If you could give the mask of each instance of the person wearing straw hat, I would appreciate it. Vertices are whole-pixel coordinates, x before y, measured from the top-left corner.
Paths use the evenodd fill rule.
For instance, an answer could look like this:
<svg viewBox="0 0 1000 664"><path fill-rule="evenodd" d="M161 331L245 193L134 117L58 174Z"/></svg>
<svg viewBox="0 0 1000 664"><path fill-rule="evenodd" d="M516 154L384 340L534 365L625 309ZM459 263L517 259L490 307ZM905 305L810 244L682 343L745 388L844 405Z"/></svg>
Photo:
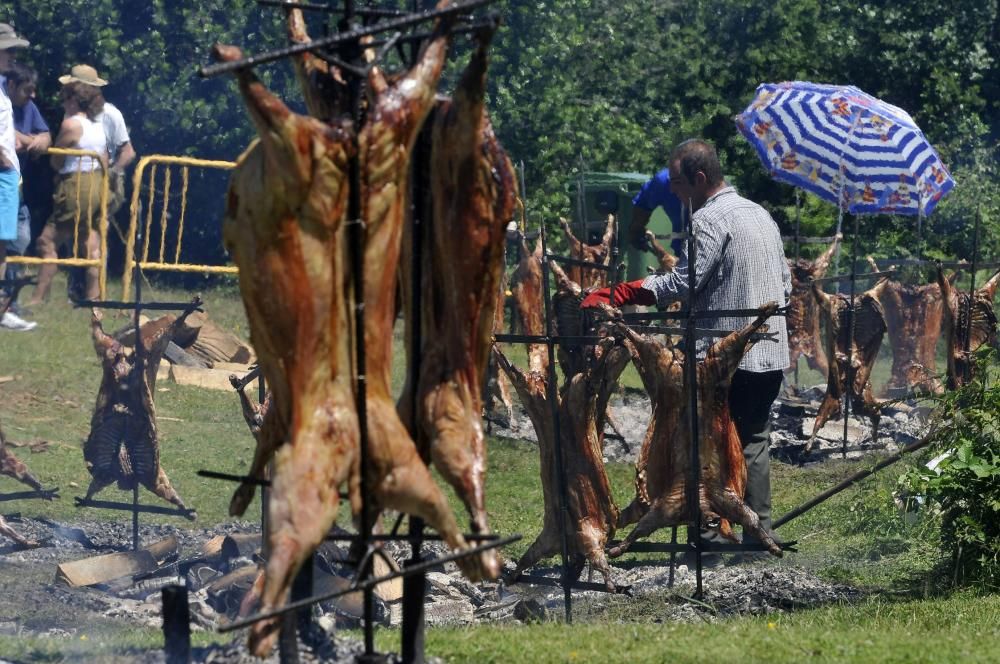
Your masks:
<svg viewBox="0 0 1000 664"><path fill-rule="evenodd" d="M14 127L13 106L7 95L5 81L0 81L0 275L5 274L7 242L17 239L18 214L20 206L20 165L16 152L16 132ZM16 48L26 48L30 43L17 35L12 26L6 23L0 23L0 73L6 72L14 62L13 54L9 51ZM7 311L7 302L1 302L4 313L0 321L0 328L24 331L33 329L36 324L25 321L12 312Z"/></svg>
<svg viewBox="0 0 1000 664"><path fill-rule="evenodd" d="M60 93L65 115L54 146L97 153L101 157L53 155L51 159L52 166L58 171L52 214L36 241L36 249L40 257L50 259L57 258L59 246L75 240L74 256L95 259L100 258L99 237L96 230L100 221L100 205L102 178L102 169L107 169L107 141L103 125L97 120L104 101L96 87L75 82L71 82L63 86ZM46 298L57 268L54 263L46 263L39 269L38 282L29 305L39 305ZM84 297L95 300L98 295L98 269L87 267L86 272L86 290Z"/></svg>
<svg viewBox="0 0 1000 664"><path fill-rule="evenodd" d="M113 216L120 208L124 201L124 176L126 168L133 162L136 156L123 115L117 107L103 99L103 94L100 89L107 85L108 81L100 77L96 69L88 64L77 64L72 67L69 74L60 77L59 82L63 85L76 83L97 88L103 102L103 110L96 119L103 125L107 138L111 179L110 184L111 188L108 209L109 217Z"/></svg>

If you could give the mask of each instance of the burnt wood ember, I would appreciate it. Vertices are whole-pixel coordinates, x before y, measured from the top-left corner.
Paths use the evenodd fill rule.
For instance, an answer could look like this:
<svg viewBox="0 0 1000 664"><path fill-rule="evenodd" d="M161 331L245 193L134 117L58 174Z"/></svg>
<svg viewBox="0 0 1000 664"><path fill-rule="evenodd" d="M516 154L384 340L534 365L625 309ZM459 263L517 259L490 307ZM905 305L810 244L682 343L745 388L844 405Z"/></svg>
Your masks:
<svg viewBox="0 0 1000 664"><path fill-rule="evenodd" d="M28 469L26 465L18 459L10 450L7 445L7 441L1 426L0 429L0 474L13 478L37 491L44 491L43 486ZM11 539L21 546L30 548L40 545L37 541L25 537L16 530L0 515L0 534Z"/></svg>
<svg viewBox="0 0 1000 664"><path fill-rule="evenodd" d="M559 219L560 225L567 239L571 258L595 263L606 266L610 264L611 256L611 243L614 236L615 220L614 215L608 215L606 223L605 231L599 244L593 245L579 239L573 234L568 221L564 218ZM598 268L579 266L568 266L567 273L570 279L578 284L584 289L605 287L607 284L608 272Z"/></svg>
<svg viewBox="0 0 1000 664"><path fill-rule="evenodd" d="M871 373L887 327L883 307L880 300L889 280L885 276L867 291L856 296L854 307L854 336L850 354L851 362L848 366L848 352L850 298L843 294L829 295L822 290L819 284L813 283L813 291L826 333L826 356L836 358L828 373L827 389L816 416L813 431L804 449L807 454L811 451L819 431L827 421L842 414L841 398L850 398L853 412L870 417L873 426L872 438L877 440L881 406L874 398L870 379Z"/></svg>
<svg viewBox="0 0 1000 664"><path fill-rule="evenodd" d="M937 280L943 296L944 321L943 325L948 356L947 389L956 389L967 383L971 379L974 367L970 355L985 345L997 345L997 316L995 310L994 300L1000 280L1000 271L996 272L985 284L974 292L970 308L970 294L956 290L939 265ZM971 325L969 320L971 311Z"/></svg>
<svg viewBox="0 0 1000 664"><path fill-rule="evenodd" d="M366 503L372 512L369 523L374 523L376 514L383 509L393 509L419 517L436 529L452 550L468 547L441 489L435 483L414 442L398 414L391 390L392 330L396 312L396 280L407 208L411 153L420 128L435 101L435 91L445 61L448 45L447 26L439 22L432 37L426 42L415 65L403 76L389 83L378 66L372 68L369 80L371 96L366 122L359 135L362 211L366 233L364 262L365 340L367 369L368 485L372 494ZM457 561L470 580L488 578L493 571L480 556ZM441 0L439 9L451 3Z"/></svg>
<svg viewBox="0 0 1000 664"><path fill-rule="evenodd" d="M891 390L901 389L911 391L934 394L940 393L943 388L936 375L936 347L942 331L942 321L944 308L940 287L936 282L919 285L905 284L891 278L883 292L881 302L883 306L893 358L890 380L886 387ZM873 271L878 271L877 266L869 258Z"/></svg>
<svg viewBox="0 0 1000 664"><path fill-rule="evenodd" d="M237 72L238 86L260 138L241 156L231 179L223 231L227 248L240 269L240 287L261 369L271 392L271 404L262 420L250 476L260 479L270 459L275 459L269 506L269 552L261 608L268 611L284 603L297 570L328 532L337 515L340 485L348 482L353 507L359 507L358 478L359 437L352 369L353 339L350 320L344 227L347 201L347 164L353 149L353 127L345 117L329 123L293 113L248 70ZM256 622L251 631L250 648L260 656L270 651L277 634L278 620ZM253 484L247 482L238 489L229 507L232 514L242 514L253 495ZM220 62L240 59L239 48L217 46L214 53Z"/></svg>
<svg viewBox="0 0 1000 664"><path fill-rule="evenodd" d="M188 509L172 486L159 461L159 444L153 398L157 369L173 333L201 300L195 297L188 312L179 317L169 315L143 325L140 329L140 340L144 365L142 372L135 371L136 356L115 338L105 333L102 326L103 315L98 309L92 309L91 328L94 347L102 366L103 372L89 434L83 449L86 466L92 477L85 499L89 500L102 489L115 482L121 490L131 490L137 485L143 486L161 498L183 509Z"/></svg>
<svg viewBox="0 0 1000 664"><path fill-rule="evenodd" d="M607 403L616 381L628 362L629 352L616 339L609 337L588 349L585 369L572 376L557 396L563 459L568 499L565 527L567 531L572 580L577 580L586 561L601 572L609 590L615 590L604 549L614 532L619 512L612 495L602 456L605 418ZM547 389L548 380L545 370L522 371L513 365L495 346L494 352L501 367L510 377L517 393L535 428L539 444L544 507L543 530L518 562L509 580L515 582L522 572L544 558L557 554L561 550L560 523L563 514L555 456L555 429ZM546 352L545 346L540 346L532 352ZM529 361L530 366L537 366L539 361Z"/></svg>
<svg viewBox="0 0 1000 664"><path fill-rule="evenodd" d="M634 362L650 395L654 412L637 465L636 497L623 513L618 525L639 521L622 543L607 552L612 558L624 554L637 539L647 536L659 528L692 522L693 516L686 497L690 470L690 428L684 376L684 354L667 341L665 345L620 325ZM747 348L753 344L752 333L768 330L764 323L777 309L777 303L768 303L755 320L740 330L733 332L710 347L703 360L697 362L698 382L699 460L701 465L698 508L704 525L735 541L732 523L742 525L745 534L751 534L765 544L773 555L780 557L783 553L768 532L760 526L758 515L743 501L746 482L746 466L741 444L729 411L728 400L732 378Z"/></svg>
<svg viewBox="0 0 1000 664"><path fill-rule="evenodd" d="M427 451L434 465L462 500L471 518L471 531L478 534L489 534L485 502L486 449L482 421L482 392L494 325L498 288L501 283L506 227L513 215L517 196L516 171L497 140L484 105L489 44L493 33L492 28L477 33L478 45L451 99L439 102L430 121L433 223L424 224L423 278L420 318L423 351L417 383L416 441L421 452ZM494 579L501 569L495 549L480 554L482 575ZM404 415L412 402L406 390L400 401Z"/></svg>
<svg viewBox="0 0 1000 664"><path fill-rule="evenodd" d="M796 260L788 259L792 282L792 292L789 299L787 321L790 356L790 372L793 372L801 356L806 358L808 366L824 375L828 372L829 362L820 328L820 318L815 299L811 291L811 281L825 276L831 261L842 238L839 233L828 248L816 259L810 260L800 258Z"/></svg>

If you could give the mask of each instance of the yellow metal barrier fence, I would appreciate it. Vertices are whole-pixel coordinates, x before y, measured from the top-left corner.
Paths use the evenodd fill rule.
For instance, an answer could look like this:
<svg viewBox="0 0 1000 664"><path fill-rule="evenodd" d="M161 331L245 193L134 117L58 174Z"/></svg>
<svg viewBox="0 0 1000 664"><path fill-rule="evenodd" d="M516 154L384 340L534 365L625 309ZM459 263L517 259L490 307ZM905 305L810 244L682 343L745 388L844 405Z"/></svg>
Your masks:
<svg viewBox="0 0 1000 664"><path fill-rule="evenodd" d="M202 265L181 263L180 258L187 204L189 173L190 167L229 170L237 164L233 162L164 155L150 155L140 159L133 175L133 185L130 209L130 220L126 240L125 261L122 299L127 300L130 295L135 258L136 240L141 223L143 229L141 254L138 264L141 270L150 270L223 274L236 274L239 270L234 266ZM157 175L160 166L163 166L162 193L160 204L158 253L155 260L150 260L150 246L153 226ZM181 166L181 189L180 208L176 228L170 223L169 205L172 176L170 166ZM148 167L149 174L144 222L139 219L141 194L144 177ZM172 233L176 230L176 238L172 259L166 253L168 229Z"/></svg>
<svg viewBox="0 0 1000 664"><path fill-rule="evenodd" d="M39 265L44 264L54 264L72 267L97 267L100 295L103 300L106 296L106 266L108 219L107 211L109 194L109 172L101 167L100 211L97 228L100 242L100 256L93 258L79 256L81 221L81 171L78 166L77 175L76 198L77 202L72 251L70 258L48 258L8 255L7 261L13 263ZM106 156L93 151L52 147L47 150L47 154L69 156L90 157L101 163ZM89 229L93 227L93 222L91 206L93 192L88 187L87 223L84 228Z"/></svg>

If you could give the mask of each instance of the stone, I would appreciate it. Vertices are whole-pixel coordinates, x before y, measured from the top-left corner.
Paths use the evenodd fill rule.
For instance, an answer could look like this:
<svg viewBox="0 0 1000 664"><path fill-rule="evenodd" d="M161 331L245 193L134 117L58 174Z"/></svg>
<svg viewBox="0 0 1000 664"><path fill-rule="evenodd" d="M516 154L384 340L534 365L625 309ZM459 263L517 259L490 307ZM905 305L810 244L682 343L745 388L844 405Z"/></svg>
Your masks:
<svg viewBox="0 0 1000 664"><path fill-rule="evenodd" d="M513 610L513 614L516 619L524 623L539 622L544 622L547 616L547 612L545 606L537 600L532 598L524 598L515 605Z"/></svg>
<svg viewBox="0 0 1000 664"><path fill-rule="evenodd" d="M471 624L474 620L473 608L467 600L445 599L436 599L425 604L425 622L427 626L460 625Z"/></svg>

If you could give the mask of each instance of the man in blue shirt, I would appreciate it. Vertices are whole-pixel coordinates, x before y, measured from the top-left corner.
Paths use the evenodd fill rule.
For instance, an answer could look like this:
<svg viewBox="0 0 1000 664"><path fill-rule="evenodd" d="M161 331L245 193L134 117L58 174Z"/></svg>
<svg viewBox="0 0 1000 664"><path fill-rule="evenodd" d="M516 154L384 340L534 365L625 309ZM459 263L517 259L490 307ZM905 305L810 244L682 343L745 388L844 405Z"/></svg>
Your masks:
<svg viewBox="0 0 1000 664"><path fill-rule="evenodd" d="M682 228L682 201L670 190L670 180L669 169L663 169L644 184L639 192L632 200L633 207L631 223L628 230L629 241L635 247L641 249L645 247L645 232L651 213L661 206L672 223L673 232L680 232ZM683 246L683 240L672 240L671 245L674 254L679 255Z"/></svg>

